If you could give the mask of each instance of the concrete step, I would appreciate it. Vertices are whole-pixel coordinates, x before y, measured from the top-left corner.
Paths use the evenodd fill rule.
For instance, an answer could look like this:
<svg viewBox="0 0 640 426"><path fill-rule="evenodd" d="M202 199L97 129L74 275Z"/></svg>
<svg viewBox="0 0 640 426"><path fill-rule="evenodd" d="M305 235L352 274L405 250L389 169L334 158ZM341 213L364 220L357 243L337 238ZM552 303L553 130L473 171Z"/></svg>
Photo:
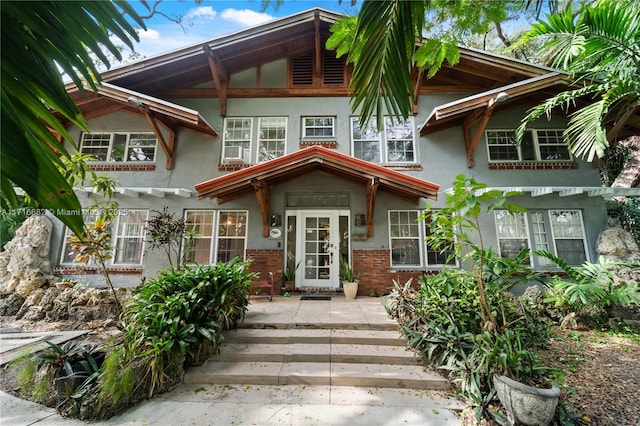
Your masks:
<svg viewBox="0 0 640 426"><path fill-rule="evenodd" d="M312 321L302 321L292 322L288 319L284 319L280 321L271 320L263 322L253 318L250 322L246 320L237 324L238 328L259 329L332 329L355 330L370 330L401 331L400 326L395 322L390 320L385 322L356 322L344 321L324 322L320 323Z"/></svg>
<svg viewBox="0 0 640 426"><path fill-rule="evenodd" d="M198 367L191 368L184 376L184 382L188 384L231 384L276 385L304 384L309 385L360 386L391 388L403 388L441 390L449 389L449 382L437 373L426 371L419 365L360 364L352 363L300 362L222 362L208 362Z"/></svg>
<svg viewBox="0 0 640 426"><path fill-rule="evenodd" d="M341 344L367 344L397 346L406 346L406 341L402 336L399 331L381 330L356 330L334 329L253 329L241 328L239 329L229 330L224 333L224 343L251 343L274 344L290 344L295 343L318 344L326 344L330 343Z"/></svg>
<svg viewBox="0 0 640 426"><path fill-rule="evenodd" d="M406 365L415 365L418 359L410 349L400 346L360 344L308 343L271 344L255 343L241 343L225 342L220 347L220 354L209 360L213 362L224 361L234 361L303 362L364 363Z"/></svg>

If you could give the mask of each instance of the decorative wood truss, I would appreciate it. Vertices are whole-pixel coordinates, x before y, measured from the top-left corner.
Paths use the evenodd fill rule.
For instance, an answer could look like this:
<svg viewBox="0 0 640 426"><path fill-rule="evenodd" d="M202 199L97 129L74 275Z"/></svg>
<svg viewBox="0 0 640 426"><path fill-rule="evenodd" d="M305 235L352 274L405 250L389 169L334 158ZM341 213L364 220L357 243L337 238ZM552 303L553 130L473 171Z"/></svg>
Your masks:
<svg viewBox="0 0 640 426"><path fill-rule="evenodd" d="M220 204L255 192L263 223L263 236L268 237L270 208L270 188L275 184L311 172L320 171L359 183L365 187L367 215L367 235L373 237L375 201L378 191L383 190L417 204L421 198L436 199L439 185L365 161L319 146L313 146L281 157L198 184L195 188L199 198L217 198Z"/></svg>

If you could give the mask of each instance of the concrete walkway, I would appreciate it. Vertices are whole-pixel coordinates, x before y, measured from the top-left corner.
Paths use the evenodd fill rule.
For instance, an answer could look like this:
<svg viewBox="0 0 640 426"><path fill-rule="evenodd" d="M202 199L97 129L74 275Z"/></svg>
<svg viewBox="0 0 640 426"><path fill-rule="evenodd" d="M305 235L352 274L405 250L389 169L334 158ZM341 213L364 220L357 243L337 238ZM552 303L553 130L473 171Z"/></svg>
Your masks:
<svg viewBox="0 0 640 426"><path fill-rule="evenodd" d="M171 391L144 402L122 414L107 421L90 423L104 425L373 425L436 425L451 426L460 424L455 412L462 408L462 404L443 393L427 390L315 385L207 385L182 383ZM276 328L289 328L292 323L298 328L319 328L319 325L349 329L365 324L372 329L392 330L397 328L396 322L388 318L380 298L359 297L355 300L346 300L340 294L329 301L301 300L299 295L290 298L276 297L272 302L262 299L252 299L242 327L261 328L267 325ZM77 420L63 419L52 409L0 393L0 425L81 425L86 423Z"/></svg>

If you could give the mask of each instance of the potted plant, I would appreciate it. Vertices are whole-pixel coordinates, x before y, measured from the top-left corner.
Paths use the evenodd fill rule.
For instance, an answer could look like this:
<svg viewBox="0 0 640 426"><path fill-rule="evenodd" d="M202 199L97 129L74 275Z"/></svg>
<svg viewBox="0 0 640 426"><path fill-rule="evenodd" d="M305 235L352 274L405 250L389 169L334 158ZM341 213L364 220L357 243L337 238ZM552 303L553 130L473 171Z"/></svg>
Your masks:
<svg viewBox="0 0 640 426"><path fill-rule="evenodd" d="M355 273L352 267L341 257L340 262L340 276L342 283L344 293L346 299L355 299L357 294L358 289L358 285L360 273Z"/></svg>
<svg viewBox="0 0 640 426"><path fill-rule="evenodd" d="M283 272L283 285L286 292L293 291L295 285L295 275L298 268L301 262L295 263L293 261L289 261L286 268Z"/></svg>

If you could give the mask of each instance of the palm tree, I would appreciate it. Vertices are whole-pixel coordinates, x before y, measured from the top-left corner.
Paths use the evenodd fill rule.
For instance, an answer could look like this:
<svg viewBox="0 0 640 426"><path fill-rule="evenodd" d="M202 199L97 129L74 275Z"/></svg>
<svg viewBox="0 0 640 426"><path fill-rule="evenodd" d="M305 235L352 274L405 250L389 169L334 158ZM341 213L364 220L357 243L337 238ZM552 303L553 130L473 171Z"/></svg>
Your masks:
<svg viewBox="0 0 640 426"><path fill-rule="evenodd" d="M1 9L1 100L2 142L0 147L1 165L0 175L2 208L14 207L18 204L14 185L18 186L44 209L48 209L78 235L82 232L83 221L80 212L81 206L73 190L59 170L63 166L60 156L69 157L63 140L75 145L65 128L52 112L53 109L84 131L88 131L86 122L66 91L62 73L70 77L78 88L84 92L84 84L95 90L100 80L96 60L110 66L103 48L120 60L120 50L109 37L114 36L133 48L130 38L138 41L136 30L127 19L127 15L140 27L145 28L144 23L128 2L115 1L53 1L31 2L3 1ZM74 210L76 215L64 214Z"/></svg>
<svg viewBox="0 0 640 426"><path fill-rule="evenodd" d="M549 15L546 22L535 24L519 43L540 37L545 39L544 47L547 51L550 65L568 71L583 88L565 91L529 110L517 132L519 138L533 121L559 107L569 108L582 100L587 99L586 105L569 114L569 123L563 135L573 155L592 161L595 157L602 158L615 137L615 130L607 134L606 126L611 124L613 129L620 129L639 107L640 97L640 3L636 0L599 0L590 5L583 5L578 14L574 16L571 8L561 14Z"/></svg>

